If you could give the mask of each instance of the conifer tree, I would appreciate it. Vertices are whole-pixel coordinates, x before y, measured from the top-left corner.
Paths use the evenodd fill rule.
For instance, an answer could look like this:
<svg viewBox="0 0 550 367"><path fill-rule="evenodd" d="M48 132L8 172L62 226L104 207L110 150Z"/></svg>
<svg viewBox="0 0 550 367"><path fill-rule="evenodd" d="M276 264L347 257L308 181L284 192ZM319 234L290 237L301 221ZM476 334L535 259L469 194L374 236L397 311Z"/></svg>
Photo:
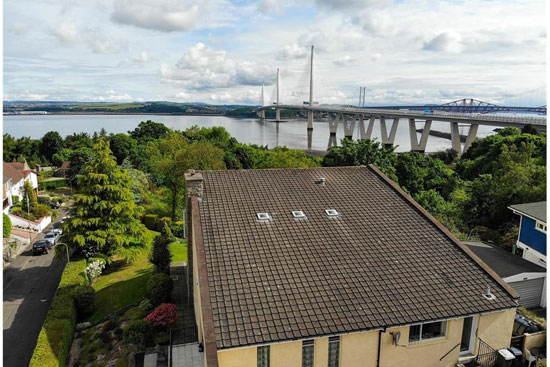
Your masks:
<svg viewBox="0 0 550 367"><path fill-rule="evenodd" d="M22 200L21 207L24 212L34 213L38 207L38 203L35 190L32 187L30 181L24 180L24 187L23 196Z"/></svg>
<svg viewBox="0 0 550 367"><path fill-rule="evenodd" d="M71 217L64 223L64 241L74 248L85 247L89 253L98 252L107 256L117 255L130 260L134 259L144 246L144 239L145 228L138 219L140 208L135 205L133 195L130 189L130 179L125 170L118 166L110 150L108 140L100 137L94 147L94 156L89 162L85 164L81 172L77 177L79 192L74 195L74 202L70 210Z"/></svg>
<svg viewBox="0 0 550 367"><path fill-rule="evenodd" d="M170 265L172 256L169 249L169 245L172 240L172 234L170 229L166 222L163 222L163 229L160 235L155 238L149 259L150 263L153 264L153 268L155 273L164 273L168 275L170 274Z"/></svg>

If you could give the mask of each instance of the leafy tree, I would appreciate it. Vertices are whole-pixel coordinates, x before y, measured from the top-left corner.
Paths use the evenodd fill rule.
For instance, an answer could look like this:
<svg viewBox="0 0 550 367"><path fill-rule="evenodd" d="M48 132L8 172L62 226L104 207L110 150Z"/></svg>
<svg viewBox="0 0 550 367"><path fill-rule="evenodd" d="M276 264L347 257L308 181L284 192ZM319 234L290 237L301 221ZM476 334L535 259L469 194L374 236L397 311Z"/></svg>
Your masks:
<svg viewBox="0 0 550 367"><path fill-rule="evenodd" d="M153 265L154 273L162 273L170 275L170 265L172 256L169 249L169 245L172 241L172 234L169 227L165 221L163 227L161 234L155 237L149 258L149 262Z"/></svg>
<svg viewBox="0 0 550 367"><path fill-rule="evenodd" d="M368 139L355 141L348 139L342 139L341 146L334 146L329 149L329 153L323 158L322 166L354 166L374 164L378 168L385 174L392 179L396 181L397 179L394 166L396 160L395 147L383 147L380 142Z"/></svg>
<svg viewBox="0 0 550 367"><path fill-rule="evenodd" d="M61 166L65 161L69 160L70 156L72 155L73 151L74 150L70 149L63 148L63 149L53 155L50 162L54 165L57 166Z"/></svg>
<svg viewBox="0 0 550 367"><path fill-rule="evenodd" d="M127 158L135 148L137 144L136 140L125 134L120 133L116 134L110 136L109 139L110 143L110 147L113 153L117 160L117 164L122 164L125 158Z"/></svg>
<svg viewBox="0 0 550 367"><path fill-rule="evenodd" d="M150 120L145 121L147 122L140 122L137 128L132 131L129 131L129 135L134 139L140 141L155 140L163 137L171 131L164 124L155 122Z"/></svg>
<svg viewBox="0 0 550 367"><path fill-rule="evenodd" d="M64 143L63 139L57 131L50 131L45 134L42 139L40 145L40 151L41 155L45 157L49 161L51 162L52 156L60 151L63 147Z"/></svg>
<svg viewBox="0 0 550 367"><path fill-rule="evenodd" d="M452 170L448 168L441 160L430 157L417 152L406 152L398 155L395 166L396 172L400 186L414 196L420 192L433 189L437 191L444 199L448 199L457 184L457 179Z"/></svg>
<svg viewBox="0 0 550 367"><path fill-rule="evenodd" d="M75 133L66 136L64 142L64 146L69 149L75 150L81 148L93 148L93 141L88 133L83 132L81 133Z"/></svg>
<svg viewBox="0 0 550 367"><path fill-rule="evenodd" d="M277 147L271 150L265 150L264 153L259 162L256 163L255 168L300 168L315 167L319 165L318 160L314 157L300 150L295 150L284 147Z"/></svg>
<svg viewBox="0 0 550 367"><path fill-rule="evenodd" d="M94 151L92 149L83 147L84 148L79 148L71 153L68 159L70 162L68 171L67 176L68 180L73 184L77 184L77 177L81 172L85 165L91 160L94 155Z"/></svg>
<svg viewBox="0 0 550 367"><path fill-rule="evenodd" d="M80 248L85 246L92 247L95 251L107 256L118 255L130 260L134 259L144 246L144 237L145 229L137 217L139 212L130 189L130 179L126 172L116 164L115 160L110 151L108 141L104 138L100 138L94 146L95 153L90 161L85 164L81 174L77 177L79 192L73 196L74 202L70 210L71 215L64 224L64 239L71 247Z"/></svg>
<svg viewBox="0 0 550 367"><path fill-rule="evenodd" d="M445 200L435 189L430 189L426 191L421 191L414 196L414 199L425 209L431 214L447 228L454 232L459 232L461 225L458 214L459 210L453 203L445 201Z"/></svg>
<svg viewBox="0 0 550 367"><path fill-rule="evenodd" d="M149 194L150 196L149 187L149 179L147 174L137 169L133 168L129 160L130 159L125 159L122 164L122 166L126 171L130 178L130 189L134 197L134 200L136 204L148 203L150 201Z"/></svg>
<svg viewBox="0 0 550 367"><path fill-rule="evenodd" d="M205 141L211 143L216 146L223 149L229 147L232 138L231 136L224 127L199 127L195 125L190 128L184 131L184 135L188 138L189 141L196 142Z"/></svg>
<svg viewBox="0 0 550 367"><path fill-rule="evenodd" d="M16 146L16 139L8 133L4 133L3 136L3 160L6 162L12 162L17 157Z"/></svg>

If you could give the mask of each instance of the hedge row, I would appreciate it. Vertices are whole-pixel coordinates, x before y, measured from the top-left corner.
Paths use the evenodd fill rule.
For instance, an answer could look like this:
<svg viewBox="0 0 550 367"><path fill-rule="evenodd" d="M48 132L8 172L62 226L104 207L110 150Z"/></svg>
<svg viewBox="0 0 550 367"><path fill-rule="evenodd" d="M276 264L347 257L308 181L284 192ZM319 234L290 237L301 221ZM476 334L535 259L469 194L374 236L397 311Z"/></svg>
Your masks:
<svg viewBox="0 0 550 367"><path fill-rule="evenodd" d="M59 180L54 180L41 182L40 181L38 186L39 190L51 190L56 189L61 187L65 187L69 185L68 181L65 179L61 179Z"/></svg>
<svg viewBox="0 0 550 367"><path fill-rule="evenodd" d="M143 223L147 229L154 231L161 231L163 228L163 223L165 222L170 226L171 226L172 220L170 217L166 217L158 218L158 215L154 214L147 214L142 217L142 219Z"/></svg>
<svg viewBox="0 0 550 367"><path fill-rule="evenodd" d="M64 269L59 286L53 299L38 338L37 344L30 362L29 367L65 367L72 341L75 328L77 315L73 297L73 293L78 286L86 284L83 274L86 267L86 259L70 262Z"/></svg>

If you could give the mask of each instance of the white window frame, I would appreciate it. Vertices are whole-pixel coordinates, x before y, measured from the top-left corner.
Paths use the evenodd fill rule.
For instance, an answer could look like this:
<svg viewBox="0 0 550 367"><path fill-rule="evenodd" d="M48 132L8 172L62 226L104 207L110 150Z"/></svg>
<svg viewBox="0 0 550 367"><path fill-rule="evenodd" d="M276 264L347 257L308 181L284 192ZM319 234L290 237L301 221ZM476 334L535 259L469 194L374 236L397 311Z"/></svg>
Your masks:
<svg viewBox="0 0 550 367"><path fill-rule="evenodd" d="M546 234L547 232L547 227L546 223L542 222L537 220L535 225L535 229ZM539 227L540 225L540 229Z"/></svg>
<svg viewBox="0 0 550 367"><path fill-rule="evenodd" d="M420 343L426 341L430 340L434 340L444 338L447 336L448 320L441 320L439 321L434 321L411 325L409 328L409 343L412 344ZM442 334L441 336L424 339L422 337L422 329L423 325L428 324L436 323L438 322L443 324L441 330L442 330ZM420 326L419 333L419 339L417 340L411 341L410 336L411 338L410 332L411 328L415 326Z"/></svg>

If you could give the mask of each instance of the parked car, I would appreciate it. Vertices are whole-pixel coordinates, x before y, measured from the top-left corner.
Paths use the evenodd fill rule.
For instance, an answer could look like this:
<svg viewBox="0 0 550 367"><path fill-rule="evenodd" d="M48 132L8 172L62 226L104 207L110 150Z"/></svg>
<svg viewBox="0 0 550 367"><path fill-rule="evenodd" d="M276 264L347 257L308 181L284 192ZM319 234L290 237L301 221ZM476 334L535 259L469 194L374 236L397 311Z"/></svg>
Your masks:
<svg viewBox="0 0 550 367"><path fill-rule="evenodd" d="M33 250L33 255L38 254L40 254L44 253L48 254L48 243L45 241L38 241L33 244L33 247L32 252Z"/></svg>
<svg viewBox="0 0 550 367"><path fill-rule="evenodd" d="M62 235L63 234L63 230L60 228L55 228L50 232L54 232L58 237Z"/></svg>
<svg viewBox="0 0 550 367"><path fill-rule="evenodd" d="M44 238L44 240L48 245L50 249L55 245L58 239L58 235L52 231L49 231Z"/></svg>
<svg viewBox="0 0 550 367"><path fill-rule="evenodd" d="M47 201L43 203L49 206L49 207L53 209L57 209L59 208L59 204L56 203L51 201Z"/></svg>
<svg viewBox="0 0 550 367"><path fill-rule="evenodd" d="M60 223L64 223L68 217L69 216L66 216L62 217L61 221L60 222Z"/></svg>

